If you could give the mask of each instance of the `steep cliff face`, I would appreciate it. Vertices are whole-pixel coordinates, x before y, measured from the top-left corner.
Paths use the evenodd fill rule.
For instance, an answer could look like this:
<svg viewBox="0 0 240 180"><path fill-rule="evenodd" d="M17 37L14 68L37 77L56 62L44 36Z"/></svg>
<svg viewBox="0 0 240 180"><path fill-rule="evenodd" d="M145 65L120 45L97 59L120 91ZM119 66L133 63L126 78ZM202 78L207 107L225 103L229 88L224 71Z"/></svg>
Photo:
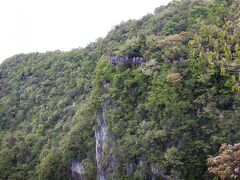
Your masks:
<svg viewBox="0 0 240 180"><path fill-rule="evenodd" d="M17 55L0 65L0 179L56 179L117 179L214 179L213 175L207 174L207 157L218 154L218 147L223 143L238 143L240 138L239 128L240 124L240 95L232 90L239 89L239 78L232 75L238 73L239 55L239 31L238 19L232 20L239 11L234 11L233 7L226 7L226 1L184 0L170 2L169 6L157 8L154 14L146 16L139 20L130 20L115 27L104 39L100 39L84 48L77 49L69 52L57 52L23 54ZM108 60L110 56L126 56L134 50L145 58L146 62L139 64L115 63ZM224 17L233 22L227 28L222 25L228 25ZM237 7L237 0L233 0L232 6ZM222 12L225 7L226 16L222 16ZM222 61L218 61L221 54ZM230 69L224 67L230 65Z"/></svg>
<svg viewBox="0 0 240 180"><path fill-rule="evenodd" d="M111 107L112 109L114 105L112 101L108 98L106 98L104 103L101 109L97 112L96 119L96 129L95 133L96 145L96 155L97 167L98 179L103 180L109 179L110 178L112 179L114 175L115 165L115 160L111 151L113 147L113 139L109 130L108 116L108 112ZM108 91L106 82L104 82L103 87L105 93L109 92Z"/></svg>

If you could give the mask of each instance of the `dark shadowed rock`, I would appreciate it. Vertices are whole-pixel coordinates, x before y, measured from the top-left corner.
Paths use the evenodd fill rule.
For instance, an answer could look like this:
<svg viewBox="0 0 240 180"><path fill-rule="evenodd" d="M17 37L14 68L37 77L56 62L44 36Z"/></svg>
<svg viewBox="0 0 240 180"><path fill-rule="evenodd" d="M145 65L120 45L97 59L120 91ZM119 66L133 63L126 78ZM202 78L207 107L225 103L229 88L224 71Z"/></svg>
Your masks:
<svg viewBox="0 0 240 180"><path fill-rule="evenodd" d="M71 169L72 179L75 180L82 180L86 179L86 175L85 170L83 165L79 160L75 159L73 161L72 159L71 165Z"/></svg>

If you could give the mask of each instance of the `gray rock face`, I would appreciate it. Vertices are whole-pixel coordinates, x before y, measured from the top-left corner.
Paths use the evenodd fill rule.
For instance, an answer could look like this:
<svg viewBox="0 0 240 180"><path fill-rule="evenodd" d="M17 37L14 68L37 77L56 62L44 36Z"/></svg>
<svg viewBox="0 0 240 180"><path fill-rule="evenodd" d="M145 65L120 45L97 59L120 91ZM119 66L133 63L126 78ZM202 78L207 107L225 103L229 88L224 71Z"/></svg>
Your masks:
<svg viewBox="0 0 240 180"><path fill-rule="evenodd" d="M115 163L114 159L110 153L110 149L111 149L113 145L111 136L109 131L108 124L107 116L108 110L111 106L111 105L110 101L106 101L103 106L101 111L97 114L96 121L96 129L95 133L96 143L96 157L97 163L98 179L100 180L104 180L109 179L106 177L112 176L114 171Z"/></svg>
<svg viewBox="0 0 240 180"><path fill-rule="evenodd" d="M85 170L83 165L79 160L75 159L73 161L72 159L71 165L71 169L72 179L77 180L84 180L85 178L85 174L86 176Z"/></svg>
<svg viewBox="0 0 240 180"><path fill-rule="evenodd" d="M106 117L107 110L107 106L106 103L105 103L102 109L102 112L100 112L97 114L96 121L96 127L97 127L95 132L96 144L96 155L97 165L98 175L100 180L104 180L106 179L107 171L106 173L107 169L103 167L104 155L104 154L108 145L107 143L109 131L108 130L108 125Z"/></svg>
<svg viewBox="0 0 240 180"><path fill-rule="evenodd" d="M96 128L95 132L96 146L96 155L97 167L98 179L100 180L113 179L113 177L115 166L115 161L113 155L110 153L113 146L113 139L111 138L111 134L109 130L108 124L108 120L107 116L109 109L113 107L114 106L110 99L106 99L105 102L102 107L98 112L96 118ZM103 88L106 93L108 92L107 87L108 83L103 83Z"/></svg>

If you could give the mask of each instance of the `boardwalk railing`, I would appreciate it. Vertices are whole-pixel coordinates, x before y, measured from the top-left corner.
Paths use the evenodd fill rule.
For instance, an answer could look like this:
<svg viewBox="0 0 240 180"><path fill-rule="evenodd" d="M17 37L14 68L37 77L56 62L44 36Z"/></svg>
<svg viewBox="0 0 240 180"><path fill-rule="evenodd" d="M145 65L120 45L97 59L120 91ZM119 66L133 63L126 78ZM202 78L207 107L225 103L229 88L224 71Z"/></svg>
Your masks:
<svg viewBox="0 0 240 180"><path fill-rule="evenodd" d="M142 57L127 58L123 57L114 57L116 56L110 58L112 63L115 64L119 64L117 63L123 64L133 65L132 64L138 65L144 62L144 58Z"/></svg>

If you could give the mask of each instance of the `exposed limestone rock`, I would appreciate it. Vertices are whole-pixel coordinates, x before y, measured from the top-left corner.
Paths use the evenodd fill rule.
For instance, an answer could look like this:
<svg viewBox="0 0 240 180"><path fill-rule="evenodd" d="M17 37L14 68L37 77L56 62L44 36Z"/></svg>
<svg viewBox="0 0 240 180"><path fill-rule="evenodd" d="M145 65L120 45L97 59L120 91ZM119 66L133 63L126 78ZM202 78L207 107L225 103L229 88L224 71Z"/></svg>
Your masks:
<svg viewBox="0 0 240 180"><path fill-rule="evenodd" d="M96 157L97 165L98 179L100 180L113 179L115 166L116 161L111 153L111 149L113 148L113 139L109 130L108 123L108 119L107 115L110 108L114 107L114 105L111 101L110 99L106 99L105 102L102 107L98 112L96 118L96 129L95 133L96 143ZM108 91L107 86L108 88L108 84L106 81L103 85L104 92L107 93Z"/></svg>
<svg viewBox="0 0 240 180"><path fill-rule="evenodd" d="M79 160L75 159L73 161L72 159L71 165L71 169L72 179L75 180L85 180L86 178L86 173L83 165Z"/></svg>

